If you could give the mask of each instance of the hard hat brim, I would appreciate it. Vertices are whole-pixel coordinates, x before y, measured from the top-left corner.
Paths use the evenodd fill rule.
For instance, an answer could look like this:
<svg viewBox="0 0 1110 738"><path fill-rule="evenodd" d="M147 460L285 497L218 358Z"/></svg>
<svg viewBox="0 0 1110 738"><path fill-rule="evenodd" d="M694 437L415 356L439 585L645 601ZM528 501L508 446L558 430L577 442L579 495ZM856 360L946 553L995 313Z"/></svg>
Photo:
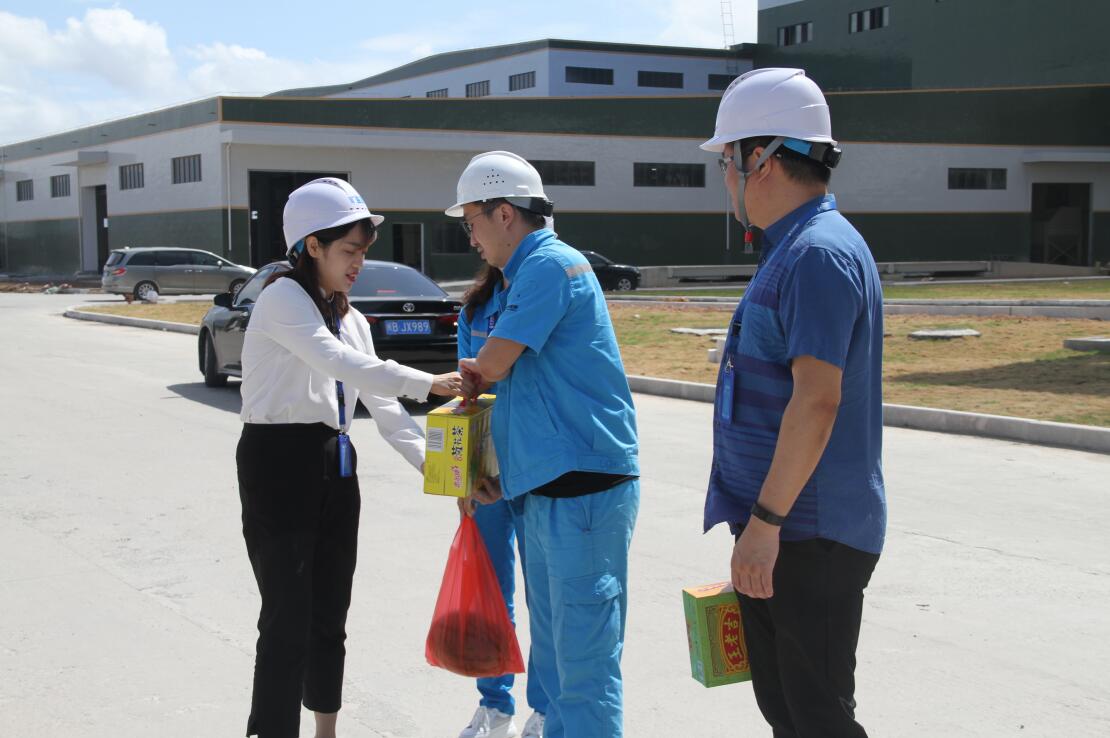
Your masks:
<svg viewBox="0 0 1110 738"><path fill-rule="evenodd" d="M723 152L725 145L735 141L731 137L717 136L706 141L699 146L700 149L710 152L719 153Z"/></svg>
<svg viewBox="0 0 1110 738"><path fill-rule="evenodd" d="M444 211L446 216L460 218L464 215L463 207L466 203L459 202Z"/></svg>
<svg viewBox="0 0 1110 738"><path fill-rule="evenodd" d="M288 244L289 236L286 234L287 247L291 249L295 243L318 231L341 226L369 218L376 230L385 221L385 217L377 214L351 213L334 221L327 225L323 225L312 230L306 233L298 233L292 244Z"/></svg>

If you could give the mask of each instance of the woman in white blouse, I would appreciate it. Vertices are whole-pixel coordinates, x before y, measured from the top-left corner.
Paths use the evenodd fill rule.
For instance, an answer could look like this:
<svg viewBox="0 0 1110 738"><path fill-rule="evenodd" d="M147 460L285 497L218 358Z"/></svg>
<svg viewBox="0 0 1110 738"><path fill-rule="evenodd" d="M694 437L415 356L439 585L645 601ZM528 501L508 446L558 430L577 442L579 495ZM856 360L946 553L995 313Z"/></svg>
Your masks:
<svg viewBox="0 0 1110 738"><path fill-rule="evenodd" d="M274 277L257 299L245 337L242 355L242 434L236 453L245 542L261 596L252 704L247 733L265 738L298 737L301 703L316 714L316 738L333 738L341 697L346 619L355 564L360 503L356 454L346 433L359 398L369 408L382 436L417 470L423 469L424 434L396 399L401 396L423 401L431 394L454 397L462 387L458 373L435 376L376 357L367 321L346 299L384 218L371 214L359 194L345 181L324 177L293 191L284 210L284 232L293 269Z"/></svg>

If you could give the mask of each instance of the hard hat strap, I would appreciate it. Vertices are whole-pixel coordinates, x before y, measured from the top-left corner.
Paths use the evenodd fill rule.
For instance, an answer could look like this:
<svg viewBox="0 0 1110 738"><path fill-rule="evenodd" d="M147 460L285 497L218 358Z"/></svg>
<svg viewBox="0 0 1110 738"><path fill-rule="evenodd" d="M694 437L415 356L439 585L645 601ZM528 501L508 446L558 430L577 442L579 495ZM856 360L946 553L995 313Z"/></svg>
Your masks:
<svg viewBox="0 0 1110 738"><path fill-rule="evenodd" d="M835 144L811 142L794 139L785 139L783 147L813 160L830 168L835 168L840 160L842 151Z"/></svg>
<svg viewBox="0 0 1110 738"><path fill-rule="evenodd" d="M785 143L786 139L780 136L773 139L765 148L763 152L756 162L752 169L748 170L743 169L743 165L742 161L743 153L741 150L741 158L736 160L736 164L745 181L755 172Z"/></svg>
<svg viewBox="0 0 1110 738"><path fill-rule="evenodd" d="M535 197L528 198L516 197L506 197L505 199L513 205L533 213L547 217L553 215L553 203L545 198Z"/></svg>

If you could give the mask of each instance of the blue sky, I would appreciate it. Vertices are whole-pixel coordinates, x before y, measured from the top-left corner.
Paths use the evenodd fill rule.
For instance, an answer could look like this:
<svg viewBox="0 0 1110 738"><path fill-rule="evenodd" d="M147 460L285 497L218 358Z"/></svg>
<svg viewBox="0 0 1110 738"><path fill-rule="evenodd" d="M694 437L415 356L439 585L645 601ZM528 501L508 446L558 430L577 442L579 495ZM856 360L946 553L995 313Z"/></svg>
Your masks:
<svg viewBox="0 0 1110 738"><path fill-rule="evenodd" d="M110 4L80 0L29 1L6 0L0 14L0 143L9 143L216 94L262 94L287 87L348 82L439 52L552 37L589 40L715 47L724 46L720 0L571 0L496 4L479 2L327 2L141 1ZM736 42L756 40L756 0L732 0Z"/></svg>

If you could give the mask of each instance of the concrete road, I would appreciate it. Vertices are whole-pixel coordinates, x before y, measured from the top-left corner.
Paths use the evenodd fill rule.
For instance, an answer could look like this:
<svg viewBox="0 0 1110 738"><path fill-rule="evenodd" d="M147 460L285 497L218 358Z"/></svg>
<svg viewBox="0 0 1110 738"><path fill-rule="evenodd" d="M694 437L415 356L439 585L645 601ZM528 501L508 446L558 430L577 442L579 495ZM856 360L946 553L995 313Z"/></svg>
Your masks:
<svg viewBox="0 0 1110 738"><path fill-rule="evenodd" d="M194 337L65 320L60 314L66 306L104 298L0 294L0 431L0 736L189 738L243 735L247 713L258 600L240 533L233 453L239 430L237 388L206 389L197 370ZM858 714L873 736L1110 736L1110 457L954 436L888 429L885 459L892 513L888 545L868 593L859 657ZM726 579L731 539L722 528L702 536L700 526L710 447L709 405L637 396L643 445L643 506L633 546L629 626L626 652L627 734L633 738L723 735L768 736L747 684L707 690L690 678L680 596L681 587ZM421 495L419 478L379 438L370 419L362 418L351 432L360 451L364 503L341 735L454 738L477 704L472 682L424 665L423 642L456 519L453 502Z"/></svg>

